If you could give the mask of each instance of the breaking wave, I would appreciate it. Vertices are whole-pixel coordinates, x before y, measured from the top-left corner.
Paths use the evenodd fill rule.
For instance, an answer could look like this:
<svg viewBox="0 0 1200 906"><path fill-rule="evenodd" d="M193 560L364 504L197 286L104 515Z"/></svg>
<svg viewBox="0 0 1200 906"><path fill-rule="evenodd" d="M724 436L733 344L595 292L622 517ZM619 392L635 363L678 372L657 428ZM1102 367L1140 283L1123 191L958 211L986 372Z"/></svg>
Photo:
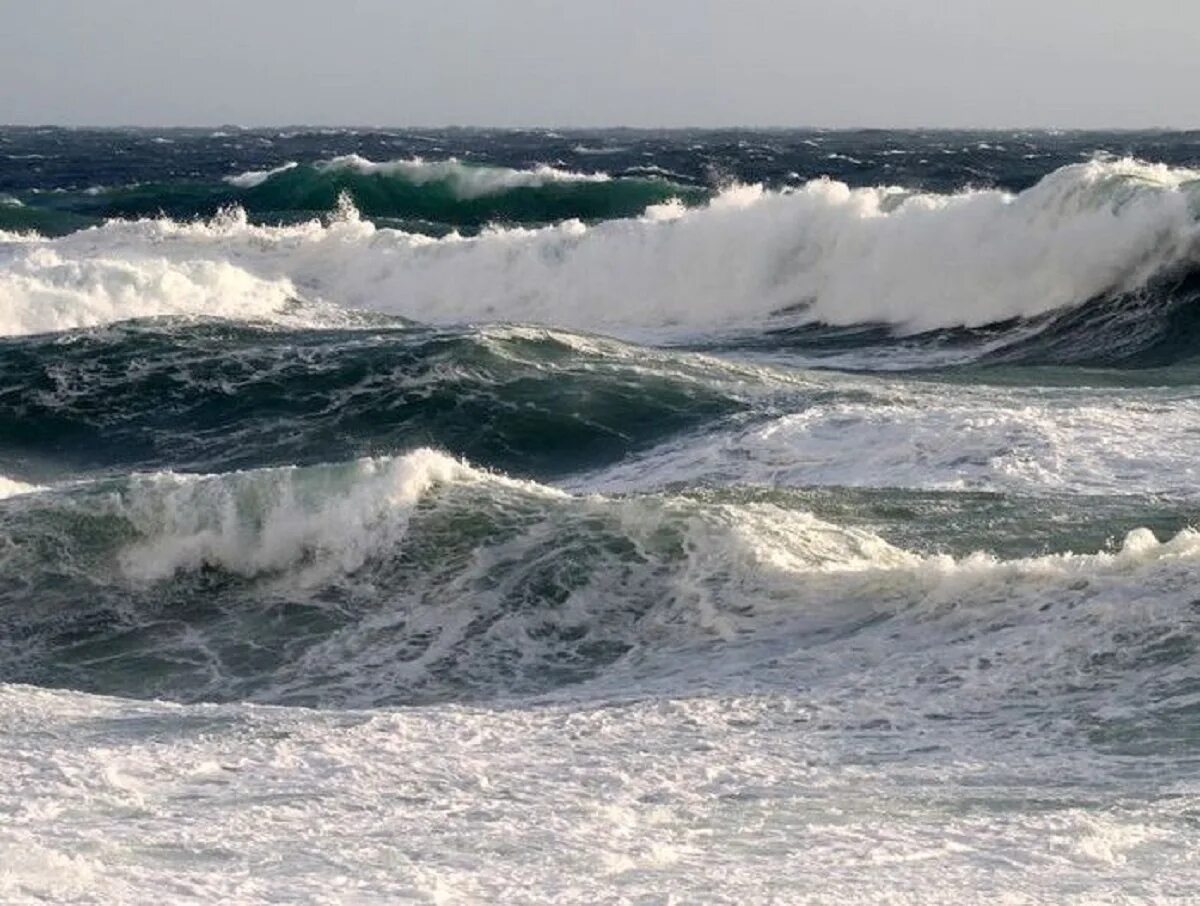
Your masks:
<svg viewBox="0 0 1200 906"><path fill-rule="evenodd" d="M444 184L460 201L500 194L516 188L537 188L560 183L605 183L613 181L606 173L580 173L561 170L544 164L530 170L466 164L454 158L438 161L427 161L420 158L382 162L375 162L354 153L312 165L309 169L315 174L356 174L366 176L392 177L413 185ZM255 188L298 167L297 163L290 162L268 171L255 171L227 178L230 184L244 188Z"/></svg>
<svg viewBox="0 0 1200 906"><path fill-rule="evenodd" d="M426 232L443 233L455 229L476 229L488 223L539 225L572 218L591 220L636 216L649 206L677 198L696 204L711 196L707 189L673 182L653 175L611 176L605 173L578 173L543 165L526 170L469 163L455 159L437 160L414 159L377 162L353 154L313 163L287 162L274 168L231 175L216 183L198 182L149 183L30 196L30 201L46 208L25 210L0 208L0 228L37 228L38 222L57 233L55 215L79 218L132 218L162 215L185 219L215 214L219 209L237 205L258 222L292 222L336 210L343 196L367 216Z"/></svg>
<svg viewBox="0 0 1200 906"><path fill-rule="evenodd" d="M1029 321L1094 303L1128 297L1190 272L1197 254L1199 193L1196 172L1130 161L1096 161L1059 169L1020 195L982 189L941 196L888 188L856 189L823 179L777 193L750 186L730 188L699 209L673 202L651 207L640 217L586 225L577 219L542 228L491 229L471 239L453 235L441 239L377 226L347 208L334 222L275 227L255 226L237 211L200 224L155 220L115 222L57 239L7 237L0 249L0 328L7 334L103 323L125 317L169 313L267 317L295 297L398 315L433 324L499 321L537 323L630 336L682 336L811 325L883 325L892 335ZM551 182L545 185L605 187L606 182ZM267 178L265 185L300 173L297 167ZM348 164L336 172L363 174Z"/></svg>
<svg viewBox="0 0 1200 906"><path fill-rule="evenodd" d="M0 592L4 680L173 699L368 705L534 693L632 682L644 690L663 674L706 682L753 667L758 682L790 659L816 660L830 647L851 658L903 636L919 683L968 680L979 695L1019 695L1038 676L1033 696L1170 680L1169 668L1196 649L1193 588L1200 569L1200 535L1186 529L1165 543L1141 528L1112 550L1001 559L983 553L957 557L904 550L869 530L827 521L793 504L706 496L579 496L479 470L432 450L418 450L403 456L215 475L150 474L11 497L0 504L0 561L14 582Z"/></svg>

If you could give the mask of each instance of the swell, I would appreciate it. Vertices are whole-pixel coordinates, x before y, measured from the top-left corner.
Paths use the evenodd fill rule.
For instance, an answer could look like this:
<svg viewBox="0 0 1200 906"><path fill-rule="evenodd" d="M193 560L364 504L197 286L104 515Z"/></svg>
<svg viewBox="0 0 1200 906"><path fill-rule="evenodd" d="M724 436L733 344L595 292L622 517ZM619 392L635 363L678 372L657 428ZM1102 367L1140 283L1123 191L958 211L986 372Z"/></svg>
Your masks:
<svg viewBox="0 0 1200 906"><path fill-rule="evenodd" d="M1083 701L1124 702L1157 683L1159 705L1187 692L1176 676L1197 647L1193 591L1200 563L1200 535L1185 529L1165 543L1141 528L1111 550L1009 558L978 554L953 557L898 548L868 528L819 519L800 501L654 495L627 497L578 496L481 471L431 450L398 457L204 476L159 473L14 496L0 502L0 557L13 582L0 590L1 679L136 696L358 706L543 693L563 689L610 694L659 682L810 682L886 651L904 652L889 663L915 673L898 679L951 698L964 688L999 707L1031 707L1036 714L1073 714Z"/></svg>
<svg viewBox="0 0 1200 906"><path fill-rule="evenodd" d="M1062 168L1017 196L992 190L935 195L818 181L782 193L735 186L700 208L674 203L649 208L644 216L586 225L576 219L550 227L488 230L471 239L455 235L441 239L378 227L347 208L335 222L261 228L235 212L201 224L164 220L112 223L55 240L11 239L0 245L0 329L12 333L103 323L121 317L169 313L224 314L238 309L269 317L295 297L394 314L436 324L518 321L658 340L757 332L816 325L839 327L881 325L897 336L1025 322L1080 308L1091 300L1131 297L1159 280L1191 270L1197 255L1197 185L1194 172L1128 161L1094 161ZM299 167L266 180L291 178Z"/></svg>
<svg viewBox="0 0 1200 906"><path fill-rule="evenodd" d="M747 408L742 374L699 356L679 356L568 333L508 328L438 330L395 323L301 330L164 319L75 332L0 339L0 458L43 476L114 469L165 468L205 471L349 459L430 444L493 467L545 478L609 464L672 436L735 416Z"/></svg>
<svg viewBox="0 0 1200 906"><path fill-rule="evenodd" d="M60 210L21 205L9 205L0 201L0 233L35 233L43 236L58 237L92 226L98 226L103 222L100 218L67 210Z"/></svg>
<svg viewBox="0 0 1200 906"><path fill-rule="evenodd" d="M710 196L708 190L655 177L619 177L563 171L545 166L526 171L450 161L402 160L378 163L352 155L315 163L287 164L271 170L239 174L214 183L181 181L25 196L25 213L0 209L0 229L29 228L60 235L71 222L77 227L106 218L135 218L165 216L186 220L214 215L223 208L237 206L258 222L295 222L330 213L348 202L365 215L384 222L398 222L421 231L441 234L454 229L475 230L492 223L539 225L568 219L599 220L640 215L647 207L676 198L699 204Z"/></svg>

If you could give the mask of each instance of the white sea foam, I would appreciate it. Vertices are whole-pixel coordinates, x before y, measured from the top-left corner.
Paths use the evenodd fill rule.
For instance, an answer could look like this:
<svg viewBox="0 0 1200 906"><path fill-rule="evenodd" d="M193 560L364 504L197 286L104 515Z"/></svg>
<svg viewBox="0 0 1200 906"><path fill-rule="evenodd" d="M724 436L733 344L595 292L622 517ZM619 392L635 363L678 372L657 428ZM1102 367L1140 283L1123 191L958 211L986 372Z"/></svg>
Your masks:
<svg viewBox="0 0 1200 906"><path fill-rule="evenodd" d="M22 482L0 475L0 500L19 495L32 493L43 489L38 486Z"/></svg>
<svg viewBox="0 0 1200 906"><path fill-rule="evenodd" d="M1198 882L1190 817L1198 799L1194 782L1163 779L1117 801L1137 764L1155 759L1115 759L1091 745L1076 754L1045 752L1036 731L979 738L964 722L937 718L931 685L897 694L893 708L875 711L881 699L855 700L850 680L788 694L695 695L574 706L472 707L449 705L339 714L321 710L135 702L71 692L0 684L0 778L0 875L0 897L15 906L60 902L149 903L172 897L197 902L491 903L508 901L575 906L600 902L697 902L743 906L773 903L1002 904L1180 902Z"/></svg>
<svg viewBox="0 0 1200 906"><path fill-rule="evenodd" d="M425 449L399 458L360 461L337 467L300 469L289 467L201 477L168 473L135 478L121 511L145 538L124 551L121 564L128 576L152 581L208 565L249 576L301 567L303 582L317 581L335 572L352 572L373 555L398 544L403 537L409 513L424 492L438 482L479 479L484 475L442 454Z"/></svg>
<svg viewBox="0 0 1200 906"><path fill-rule="evenodd" d="M661 488L679 485L851 486L993 491L1026 494L1162 494L1190 500L1200 496L1200 471L1197 467L1200 408L1190 390L1130 388L1064 388L1050 393L1043 388L914 384L828 377L819 380L834 396L768 420L670 441L657 448L575 480L574 487L602 491Z"/></svg>
<svg viewBox="0 0 1200 906"><path fill-rule="evenodd" d="M572 147L572 151L577 154L586 155L605 155L622 153L627 151L628 147L616 146L591 146L584 144L578 144Z"/></svg>
<svg viewBox="0 0 1200 906"><path fill-rule="evenodd" d="M198 258L179 261L153 255L149 248L133 256L116 249L104 250L102 244L82 256L59 245L0 236L0 334L17 335L100 325L133 318L167 315L202 315L235 319L257 320L277 315L297 293L286 277L261 278L227 260Z"/></svg>
<svg viewBox="0 0 1200 906"><path fill-rule="evenodd" d="M747 185L728 189L702 209L658 205L641 218L586 226L574 220L541 229L491 230L471 239L454 235L438 240L374 226L356 217L285 227L255 227L235 215L188 225L165 220L116 223L50 241L0 237L0 321L10 325L90 323L100 318L189 310L237 317L237 309L272 310L287 286L310 298L393 313L428 322L526 321L630 335L646 329L688 332L755 327L771 321L888 322L904 330L987 323L1076 305L1099 295L1136 287L1158 271L1196 255L1198 236L1194 172L1123 160L1098 161L1062 168L1019 196L991 190L932 196L885 188L852 189L838 182L816 181L782 193ZM173 271L182 272L182 284L202 286L164 299L159 289ZM106 278L79 277L97 268L120 271L115 291ZM447 173L475 172L446 162L418 165L419 174L444 166ZM465 191L481 191L511 177L491 174ZM399 167L410 163L374 164L349 158L336 166ZM216 273L223 275L219 292L204 287ZM45 316L46 296L57 301L57 313Z"/></svg>
<svg viewBox="0 0 1200 906"><path fill-rule="evenodd" d="M396 176L416 185L438 182L448 184L459 199L469 199L498 194L515 188L536 187L554 183L571 182L606 182L611 178L605 173L590 174L563 170L543 164L528 170L465 163L455 158L431 161L416 157L406 160L376 162L354 154L334 158L316 165L318 170L328 171L347 170L366 175Z"/></svg>
<svg viewBox="0 0 1200 906"><path fill-rule="evenodd" d="M238 188L254 188L264 183L272 177L296 168L298 163L291 161L274 168L260 171L248 171L241 174L225 177L224 181Z"/></svg>

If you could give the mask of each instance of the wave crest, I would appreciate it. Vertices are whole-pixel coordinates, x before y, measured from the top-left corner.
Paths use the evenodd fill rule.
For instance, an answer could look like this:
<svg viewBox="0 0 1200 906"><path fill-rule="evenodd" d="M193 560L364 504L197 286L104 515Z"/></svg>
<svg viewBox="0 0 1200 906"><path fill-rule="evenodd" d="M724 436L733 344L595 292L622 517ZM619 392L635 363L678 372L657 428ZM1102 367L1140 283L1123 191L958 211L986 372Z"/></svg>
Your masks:
<svg viewBox="0 0 1200 906"><path fill-rule="evenodd" d="M1126 160L1093 162L1062 168L1018 196L990 190L938 196L885 188L857 189L822 179L782 193L746 186L729 189L702 208L654 207L644 217L586 225L576 220L540 229L491 229L472 239L453 235L439 240L349 219L284 227L252 226L244 218L185 224L165 220L117 223L54 240L5 244L0 250L0 293L9 323L77 323L101 316L46 318L16 312L42 309L38 293L75 292L77 269L113 266L181 272L189 283L196 268L244 271L247 288L233 295L262 310L277 304L282 285L338 305L369 308L433 323L521 321L639 336L647 331L682 333L753 329L800 323L852 324L883 323L904 333L1030 318L1139 288L1157 275L1193 262L1198 247L1196 173ZM114 316L161 310L152 282L149 291L120 285ZM177 309L234 308L202 292L187 294ZM49 254L72 266L58 269L38 262Z"/></svg>
<svg viewBox="0 0 1200 906"><path fill-rule="evenodd" d="M455 158L431 161L416 157L411 159L376 162L356 154L337 157L311 165L308 169L319 174L351 173L366 176L394 177L416 186L437 183L445 184L456 198L465 200L500 194L516 188L536 188L557 183L608 183L613 178L605 172L584 173L562 170L543 164L528 170L465 163ZM269 170L248 172L225 178L226 183L241 188L256 188L300 166L297 162L291 161Z"/></svg>
<svg viewBox="0 0 1200 906"><path fill-rule="evenodd" d="M143 540L122 550L120 561L125 574L143 582L163 579L211 566L247 577L293 569L300 583L310 585L340 573L353 573L372 557L401 543L409 514L424 493L438 483L482 480L482 474L429 449L393 459L366 459L342 467L286 468L201 477L164 473L136 480L122 511Z"/></svg>
<svg viewBox="0 0 1200 906"><path fill-rule="evenodd" d="M982 553L959 557L905 550L864 527L835 524L810 512L763 501L660 495L625 497L577 496L487 473L424 449L405 456L302 469L274 469L214 476L149 475L12 497L0 504L0 559L16 584L0 591L0 616L12 641L1 660L4 679L188 700L246 698L270 702L374 704L541 692L579 683L646 689L659 677L734 680L747 665L765 682L777 665L803 664L807 678L817 678L881 647L909 653L898 661L926 677L933 657L948 672L986 651L992 692L1059 684L1138 682L1142 665L1195 648L1189 622L1200 558L1200 535L1189 529L1162 543L1148 529L1133 531L1116 550L1002 559ZM1070 642L1051 650L1036 642L1048 633Z"/></svg>

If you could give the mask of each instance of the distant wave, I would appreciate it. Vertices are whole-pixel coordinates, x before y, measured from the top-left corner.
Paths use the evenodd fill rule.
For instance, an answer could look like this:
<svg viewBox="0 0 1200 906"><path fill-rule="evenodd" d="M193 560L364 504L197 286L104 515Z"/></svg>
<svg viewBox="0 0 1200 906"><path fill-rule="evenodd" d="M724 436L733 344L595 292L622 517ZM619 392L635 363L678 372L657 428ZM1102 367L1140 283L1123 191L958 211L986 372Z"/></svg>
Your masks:
<svg viewBox="0 0 1200 906"><path fill-rule="evenodd" d="M201 224L156 220L120 222L53 240L9 237L0 246L0 330L7 334L94 324L141 315L179 313L264 317L296 297L394 314L430 323L522 321L635 336L647 330L686 335L713 331L774 329L791 324L883 324L899 334L1035 318L1105 297L1138 292L1160 278L1191 267L1197 255L1199 193L1196 172L1128 160L1096 161L1062 168L1020 195L981 190L941 196L887 188L857 189L823 179L777 193L754 186L732 187L698 209L674 201L650 207L643 216L588 225L576 220L538 229L491 229L474 238L426 236L376 227L345 205L340 219L278 227L254 226L237 211ZM303 177L299 167L272 177L266 183Z"/></svg>
<svg viewBox="0 0 1200 906"><path fill-rule="evenodd" d="M261 185L273 177L293 169L299 165L293 161L271 169L263 171L250 171L224 178L227 183L238 188L253 188Z"/></svg>
<svg viewBox="0 0 1200 906"><path fill-rule="evenodd" d="M421 158L376 162L352 153L305 167L309 174L379 176L419 186L431 184L443 184L457 199L466 200L501 194L511 189L534 188L561 183L608 183L613 179L606 173L580 173L561 170L544 164L530 170L468 164L455 159L428 161ZM266 171L252 171L225 178L227 183L241 188L256 188L300 166L294 161Z"/></svg>
<svg viewBox="0 0 1200 906"><path fill-rule="evenodd" d="M215 183L182 180L170 183L150 183L30 196L29 203L44 212L94 218L132 218L164 215L184 219L212 215L223 207L238 206L254 217L266 221L292 221L335 211L344 196L364 215L412 224L425 223L433 230L474 229L492 222L540 225L572 218L596 220L639 215L646 207L675 198L698 204L711 196L708 189L672 182L655 174L611 176L605 172L580 173L542 164L526 170L480 164L453 159L429 160L418 158L376 162L355 154L314 162L287 161L275 167L230 175ZM0 230L16 216L10 211L0 216Z"/></svg>
<svg viewBox="0 0 1200 906"><path fill-rule="evenodd" d="M541 187L561 183L608 183L613 179L604 172L584 173L561 170L545 164L526 170L463 163L454 158L437 161L428 161L418 158L377 163L356 155L348 155L317 164L314 168L320 172L350 171L361 174L399 177L414 184L444 183L450 186L458 198L467 199L499 194L515 188Z"/></svg>

